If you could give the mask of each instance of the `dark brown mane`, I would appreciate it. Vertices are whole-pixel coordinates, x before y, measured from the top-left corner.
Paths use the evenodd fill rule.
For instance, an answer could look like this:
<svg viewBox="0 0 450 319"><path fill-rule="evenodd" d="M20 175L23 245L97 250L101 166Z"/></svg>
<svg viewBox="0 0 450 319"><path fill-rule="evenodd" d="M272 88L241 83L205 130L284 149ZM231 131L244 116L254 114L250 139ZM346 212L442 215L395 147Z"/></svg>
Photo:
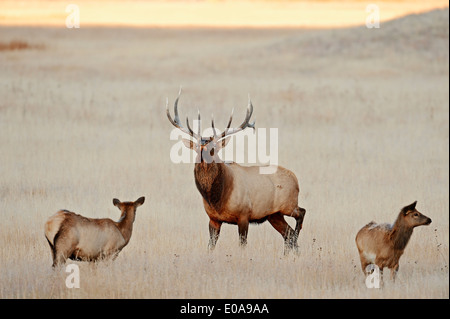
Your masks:
<svg viewBox="0 0 450 319"><path fill-rule="evenodd" d="M410 239L413 232L413 227L408 226L404 221L403 214L401 211L397 219L394 224L392 229L389 235L389 237L393 244L394 249L399 250L404 250L408 243Z"/></svg>
<svg viewBox="0 0 450 319"><path fill-rule="evenodd" d="M219 212L228 199L228 197L232 190L232 183L227 179L223 163L207 163L203 162L201 163L197 163L194 170L196 186L202 196L208 204Z"/></svg>

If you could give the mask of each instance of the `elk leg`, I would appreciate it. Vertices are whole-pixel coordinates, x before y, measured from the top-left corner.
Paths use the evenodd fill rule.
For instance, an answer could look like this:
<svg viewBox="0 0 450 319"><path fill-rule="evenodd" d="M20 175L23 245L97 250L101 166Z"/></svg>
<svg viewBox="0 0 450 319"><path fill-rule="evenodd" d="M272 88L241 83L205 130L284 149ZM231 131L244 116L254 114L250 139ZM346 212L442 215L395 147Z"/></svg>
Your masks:
<svg viewBox="0 0 450 319"><path fill-rule="evenodd" d="M306 213L305 209L298 206L291 212L285 211L280 211L281 214L292 217L296 220L296 225L295 229L292 233L292 236L290 236L290 240L292 241L292 246L297 249L297 244L299 233L302 228L303 220Z"/></svg>
<svg viewBox="0 0 450 319"><path fill-rule="evenodd" d="M298 212L298 217L294 218L296 219L296 226L295 231L296 243L298 238L299 233L302 228L302 226L305 214L306 214L306 210L305 209L298 206L295 211Z"/></svg>
<svg viewBox="0 0 450 319"><path fill-rule="evenodd" d="M383 269L385 268L380 267L380 287L383 288L384 284L383 273Z"/></svg>
<svg viewBox="0 0 450 319"><path fill-rule="evenodd" d="M306 213L306 211L305 209L298 206L293 210L293 211L288 214L285 214L285 215L293 217L296 221L295 233L294 234L295 238L294 239L296 243L299 233L302 228L303 220Z"/></svg>
<svg viewBox="0 0 450 319"><path fill-rule="evenodd" d="M375 260L375 264L378 268L379 269L380 281L380 288L383 288L384 284L384 274L383 269L384 271L385 264L383 260L379 258L376 258Z"/></svg>
<svg viewBox="0 0 450 319"><path fill-rule="evenodd" d="M210 238L208 246L209 249L212 250L215 248L220 232L221 224L221 222L215 221L211 219L210 218L209 226L209 230Z"/></svg>
<svg viewBox="0 0 450 319"><path fill-rule="evenodd" d="M55 245L55 251L54 256L53 263L52 267L54 268L60 265L66 264L65 263L66 261L69 256L71 256L71 253L67 254L66 253L62 247L59 250L57 245Z"/></svg>
<svg viewBox="0 0 450 319"><path fill-rule="evenodd" d="M54 249L53 262L53 268L60 265L65 264L66 260L71 257L74 251L75 251L76 247L75 241L70 238L70 231L64 230L60 230L55 236L53 240L54 244L53 251Z"/></svg>
<svg viewBox="0 0 450 319"><path fill-rule="evenodd" d="M54 241L53 250L53 262L52 267L54 268L60 265L64 264L68 256L64 256L64 246L61 240L59 240L61 234L60 230L55 236L53 240Z"/></svg>
<svg viewBox="0 0 450 319"><path fill-rule="evenodd" d="M49 238L46 238L51 249L53 263L53 267L55 264L55 248L48 239Z"/></svg>
<svg viewBox="0 0 450 319"><path fill-rule="evenodd" d="M396 264L391 270L391 278L395 283L396 276L399 269L399 264Z"/></svg>
<svg viewBox="0 0 450 319"><path fill-rule="evenodd" d="M367 277L367 266L372 263L368 262L361 252L358 254L360 254L360 258L361 266L363 272Z"/></svg>
<svg viewBox="0 0 450 319"><path fill-rule="evenodd" d="M247 219L242 219L238 221L238 228L240 243L241 246L245 246L247 243L247 239L248 229L249 223Z"/></svg>
<svg viewBox="0 0 450 319"><path fill-rule="evenodd" d="M294 231L284 219L284 216L280 213L276 213L269 216L268 215L268 220L271 225L280 233L285 241L285 253L286 255L289 249L293 248L297 249L297 244L293 241Z"/></svg>

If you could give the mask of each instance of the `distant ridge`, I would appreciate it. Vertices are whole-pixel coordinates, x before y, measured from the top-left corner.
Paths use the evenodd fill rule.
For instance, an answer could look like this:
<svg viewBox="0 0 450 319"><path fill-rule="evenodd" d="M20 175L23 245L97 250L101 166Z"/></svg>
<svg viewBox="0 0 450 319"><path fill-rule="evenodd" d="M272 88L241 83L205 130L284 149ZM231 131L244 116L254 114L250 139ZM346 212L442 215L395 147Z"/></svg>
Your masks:
<svg viewBox="0 0 450 319"><path fill-rule="evenodd" d="M382 23L379 29L369 29L364 26L330 30L318 30L301 34L301 36L290 36L270 45L267 49L270 54L279 53L295 52L301 56L319 56L340 55L351 58L374 58L381 55L402 56L411 51L415 51L416 56L427 61L436 59L448 65L449 53L449 8L444 9L437 9L426 13L409 15L401 18Z"/></svg>

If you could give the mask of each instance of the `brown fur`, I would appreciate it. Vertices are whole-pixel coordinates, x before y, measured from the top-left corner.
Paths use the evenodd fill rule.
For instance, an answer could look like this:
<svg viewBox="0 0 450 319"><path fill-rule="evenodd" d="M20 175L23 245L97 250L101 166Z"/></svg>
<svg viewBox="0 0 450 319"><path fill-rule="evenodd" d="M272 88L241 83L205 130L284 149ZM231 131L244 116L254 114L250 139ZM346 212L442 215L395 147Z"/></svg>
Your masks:
<svg viewBox="0 0 450 319"><path fill-rule="evenodd" d="M203 162L199 164L197 163L194 170L195 180L197 188L207 203L217 211L221 211L226 206L227 202L226 202L233 190L233 185L232 180L228 173L224 163L215 163L207 164Z"/></svg>
<svg viewBox="0 0 450 319"><path fill-rule="evenodd" d="M406 206L402 209L393 225L387 224L378 224L372 222L363 227L358 233L355 240L359 253L363 272L366 272L366 267L370 264L376 264L382 273L384 267L391 269L391 276L394 281L399 268L399 260L403 253L407 245L415 227L423 225L430 225L431 219L417 211L415 207L417 202L415 202L410 205Z"/></svg>
<svg viewBox="0 0 450 319"><path fill-rule="evenodd" d="M118 223L108 218L99 219L89 218L82 216L66 210L61 210L49 218L45 225L45 235L52 251L53 267L60 264L64 264L67 258L74 260L89 261L96 261L102 259L111 257L116 258L119 253L128 243L132 234L132 228L135 217L136 208L144 203L146 198L142 197L134 202L121 202L117 199L113 199L113 204L121 210L121 216Z"/></svg>

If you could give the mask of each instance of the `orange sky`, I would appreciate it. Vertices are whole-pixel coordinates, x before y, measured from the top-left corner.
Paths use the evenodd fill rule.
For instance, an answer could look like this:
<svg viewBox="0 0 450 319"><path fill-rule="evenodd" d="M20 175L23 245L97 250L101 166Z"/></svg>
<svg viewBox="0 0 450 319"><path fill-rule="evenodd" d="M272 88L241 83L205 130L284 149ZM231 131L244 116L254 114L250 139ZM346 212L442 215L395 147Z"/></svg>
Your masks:
<svg viewBox="0 0 450 319"><path fill-rule="evenodd" d="M93 25L112 26L120 25L141 27L158 26L162 27L173 26L248 27L309 27L313 28L334 27L343 27L357 25L364 25L367 17L366 6L371 3L377 4L380 10L380 16L381 22L413 13L418 13L438 8L448 7L448 1L435 0L429 1L363 1L359 0L349 1L153 1L135 0L131 1L121 0L108 1L96 0L71 0L67 1L37 0L20 1L14 0L2 0L0 4L0 25L48 25L65 27L65 22L70 13L66 13L66 6L72 2L78 6L80 14L80 27Z"/></svg>

